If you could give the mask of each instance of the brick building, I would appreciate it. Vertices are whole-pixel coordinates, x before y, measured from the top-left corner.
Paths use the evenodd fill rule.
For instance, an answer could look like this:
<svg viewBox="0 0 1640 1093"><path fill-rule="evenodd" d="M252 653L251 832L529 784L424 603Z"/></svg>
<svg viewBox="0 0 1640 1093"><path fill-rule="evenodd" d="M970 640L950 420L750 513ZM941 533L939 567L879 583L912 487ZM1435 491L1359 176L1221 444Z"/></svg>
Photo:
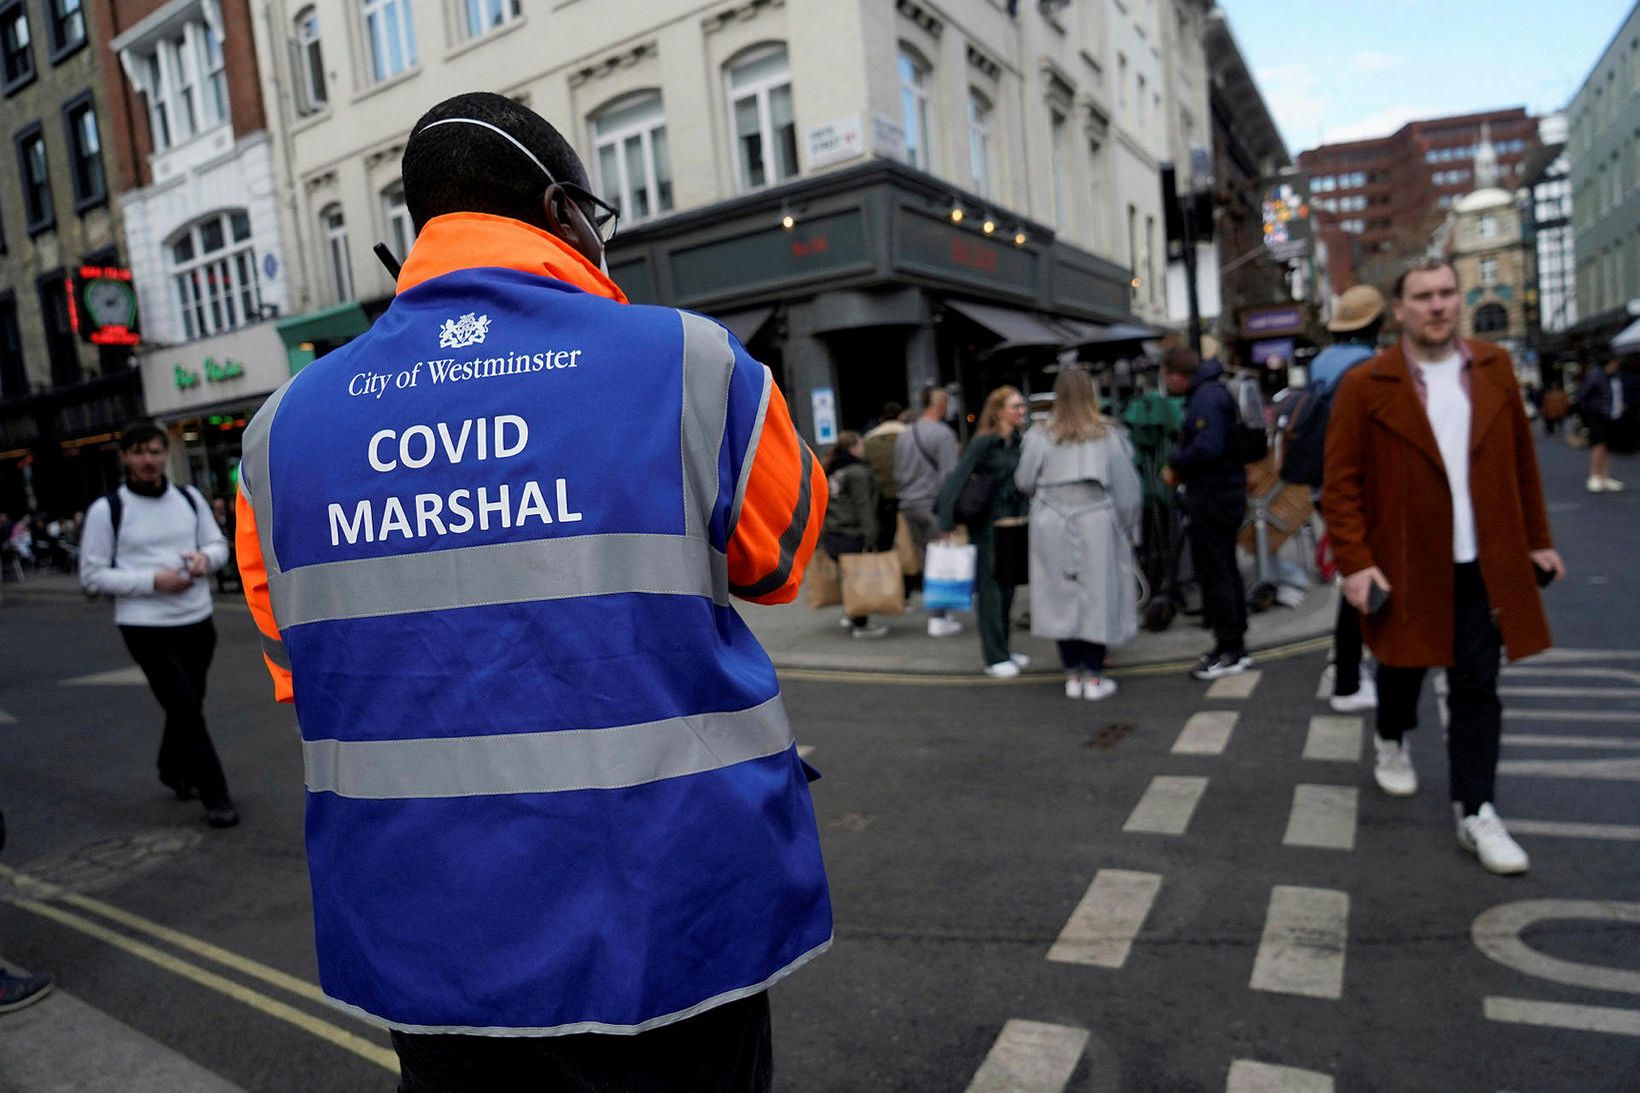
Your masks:
<svg viewBox="0 0 1640 1093"><path fill-rule="evenodd" d="M1521 163L1538 144L1538 122L1519 108L1409 122L1389 137L1320 146L1299 154L1298 164L1311 178L1312 204L1320 236L1325 241L1330 279L1335 292L1362 281L1386 285L1409 258L1425 251L1431 237L1457 199L1477 188L1471 164L1484 137L1488 135L1498 157L1499 185L1512 190L1522 182Z"/></svg>

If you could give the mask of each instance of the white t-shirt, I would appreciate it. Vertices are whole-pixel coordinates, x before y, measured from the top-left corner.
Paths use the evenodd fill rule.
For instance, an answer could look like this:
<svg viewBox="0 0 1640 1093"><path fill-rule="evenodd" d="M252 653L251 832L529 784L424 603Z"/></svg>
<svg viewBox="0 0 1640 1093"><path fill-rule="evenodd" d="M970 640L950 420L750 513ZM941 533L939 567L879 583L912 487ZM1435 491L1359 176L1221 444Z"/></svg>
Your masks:
<svg viewBox="0 0 1640 1093"><path fill-rule="evenodd" d="M1472 415L1471 400L1463 385L1463 362L1458 354L1454 353L1441 361L1429 364L1416 363L1425 382L1427 398L1426 411L1444 463L1452 499L1453 521L1453 558L1456 563L1474 562L1478 556L1474 513L1469 484L1469 455Z"/></svg>

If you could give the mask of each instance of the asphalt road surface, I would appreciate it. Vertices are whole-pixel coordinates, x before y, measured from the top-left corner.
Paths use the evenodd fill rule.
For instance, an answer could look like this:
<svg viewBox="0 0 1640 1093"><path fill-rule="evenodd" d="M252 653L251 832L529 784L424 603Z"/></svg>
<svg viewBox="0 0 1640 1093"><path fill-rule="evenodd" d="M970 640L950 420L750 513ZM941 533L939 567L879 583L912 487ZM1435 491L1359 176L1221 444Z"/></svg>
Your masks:
<svg viewBox="0 0 1640 1093"><path fill-rule="evenodd" d="M774 990L777 1086L784 1090L1634 1090L1640 1087L1640 651L1633 539L1640 523L1640 494L1583 495L1578 454L1554 445L1543 449L1557 534L1573 575L1548 593L1558 650L1507 671L1505 739L1498 808L1533 858L1526 877L1492 877L1455 845L1434 687L1412 746L1423 790L1408 801L1381 797L1370 782L1370 722L1333 714L1319 698L1325 654L1272 661L1212 689L1176 674L1124 678L1117 696L1096 706L1067 700L1054 682L825 682L791 675L785 689L800 741L825 777L813 787L837 907L834 949ZM0 602L0 797L11 833L0 881L0 953L9 964L56 973L56 995L0 1020L0 1090L392 1090L394 1065L385 1035L325 1005L316 990L303 851L300 753L290 713L270 701L247 614L225 607L207 712L245 823L213 832L153 779L159 712L121 648L106 605L26 593Z"/></svg>

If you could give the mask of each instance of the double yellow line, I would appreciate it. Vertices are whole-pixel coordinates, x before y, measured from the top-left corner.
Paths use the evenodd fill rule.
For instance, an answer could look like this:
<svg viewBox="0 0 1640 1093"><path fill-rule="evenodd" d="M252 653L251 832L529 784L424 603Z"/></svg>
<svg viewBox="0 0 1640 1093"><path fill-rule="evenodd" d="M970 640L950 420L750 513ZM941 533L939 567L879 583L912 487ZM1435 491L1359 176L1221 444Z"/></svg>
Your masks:
<svg viewBox="0 0 1640 1093"><path fill-rule="evenodd" d="M314 1003L331 1004L316 985L104 902L62 888L0 865L0 880L7 880L26 896L10 899L13 905L91 937L287 1023L397 1074L398 1062L394 1051L270 996L56 904L81 910Z"/></svg>

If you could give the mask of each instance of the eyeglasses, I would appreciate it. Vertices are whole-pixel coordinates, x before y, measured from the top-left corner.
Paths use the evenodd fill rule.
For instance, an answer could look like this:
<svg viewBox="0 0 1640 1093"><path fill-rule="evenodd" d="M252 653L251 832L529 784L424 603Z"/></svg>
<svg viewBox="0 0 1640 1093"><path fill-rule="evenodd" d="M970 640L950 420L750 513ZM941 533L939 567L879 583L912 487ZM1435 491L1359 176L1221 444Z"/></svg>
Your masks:
<svg viewBox="0 0 1640 1093"><path fill-rule="evenodd" d="M619 209L574 183L562 182L560 186L579 206L605 245L614 239L618 231Z"/></svg>
<svg viewBox="0 0 1640 1093"><path fill-rule="evenodd" d="M1025 408L1027 404L1022 400L1012 400L1005 403L1005 408L1010 409L1016 409Z"/></svg>

